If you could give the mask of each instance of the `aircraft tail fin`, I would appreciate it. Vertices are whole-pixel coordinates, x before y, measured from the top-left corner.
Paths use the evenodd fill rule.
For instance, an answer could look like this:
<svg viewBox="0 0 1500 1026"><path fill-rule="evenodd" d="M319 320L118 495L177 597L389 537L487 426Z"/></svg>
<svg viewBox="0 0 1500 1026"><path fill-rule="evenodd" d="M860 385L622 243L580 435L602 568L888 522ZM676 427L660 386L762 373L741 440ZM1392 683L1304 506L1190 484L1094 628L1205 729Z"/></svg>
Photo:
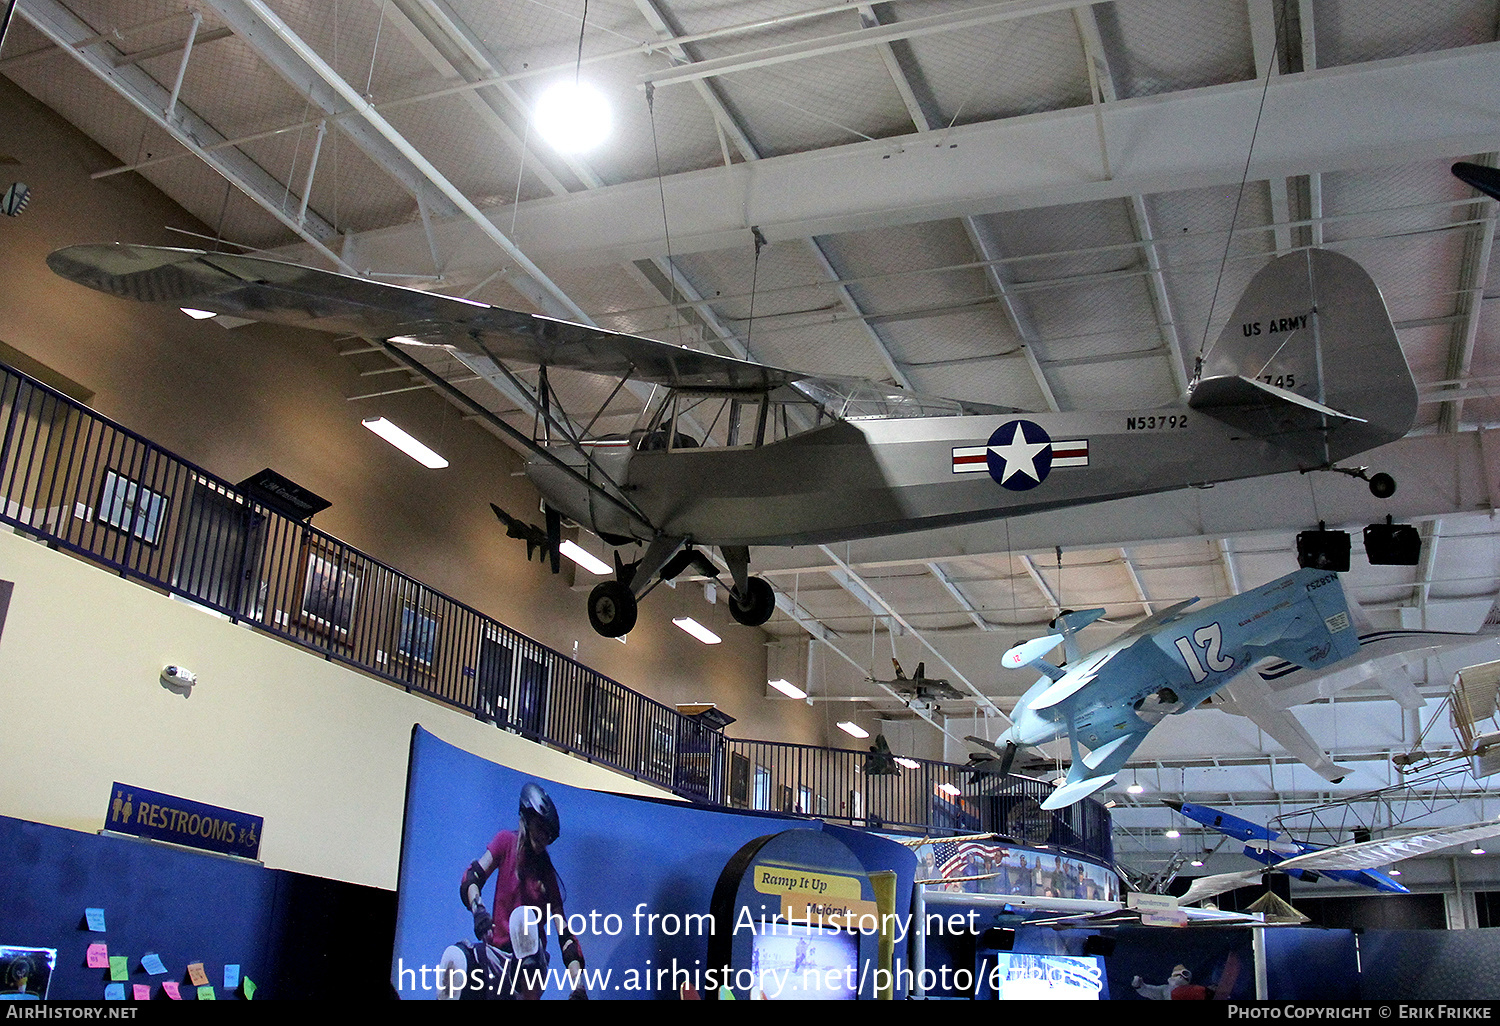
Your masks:
<svg viewBox="0 0 1500 1026"><path fill-rule="evenodd" d="M1416 388L1378 287L1358 262L1329 250L1312 249L1277 257L1253 277L1217 341L1205 357L1188 398L1190 406L1302 459L1311 467L1325 465L1402 437L1414 421L1417 405Z"/></svg>

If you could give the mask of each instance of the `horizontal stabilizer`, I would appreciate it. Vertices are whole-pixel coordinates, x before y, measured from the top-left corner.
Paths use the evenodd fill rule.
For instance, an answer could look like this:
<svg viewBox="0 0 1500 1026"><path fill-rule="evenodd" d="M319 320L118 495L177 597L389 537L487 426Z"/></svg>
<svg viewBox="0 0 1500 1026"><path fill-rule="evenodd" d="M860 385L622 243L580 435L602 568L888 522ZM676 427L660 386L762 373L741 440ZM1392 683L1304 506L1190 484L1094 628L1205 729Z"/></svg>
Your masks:
<svg viewBox="0 0 1500 1026"><path fill-rule="evenodd" d="M1196 386L1190 405L1212 415L1220 408L1245 407L1264 407L1272 400L1298 407L1317 415L1340 418L1359 423L1368 423L1366 418L1358 417L1319 403L1286 389L1242 375L1203 379Z"/></svg>

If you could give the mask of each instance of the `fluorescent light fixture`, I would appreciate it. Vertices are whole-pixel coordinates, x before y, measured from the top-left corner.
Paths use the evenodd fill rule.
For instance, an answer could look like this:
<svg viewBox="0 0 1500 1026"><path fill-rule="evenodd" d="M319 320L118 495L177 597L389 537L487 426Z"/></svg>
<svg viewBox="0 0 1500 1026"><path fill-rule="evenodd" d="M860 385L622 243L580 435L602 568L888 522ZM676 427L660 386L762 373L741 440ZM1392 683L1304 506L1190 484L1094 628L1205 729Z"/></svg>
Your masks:
<svg viewBox="0 0 1500 1026"><path fill-rule="evenodd" d="M796 700L806 699L806 692L784 679L768 680L769 686L780 692L789 698Z"/></svg>
<svg viewBox="0 0 1500 1026"><path fill-rule="evenodd" d="M597 89L585 83L563 80L548 88L536 103L534 122L539 133L558 151L566 153L580 153L595 148L610 134L611 118L609 103Z"/></svg>
<svg viewBox="0 0 1500 1026"><path fill-rule="evenodd" d="M705 644L719 644L722 639L716 634L690 617L679 617L673 619L673 623L684 631Z"/></svg>
<svg viewBox="0 0 1500 1026"><path fill-rule="evenodd" d="M1164 836L1170 839L1175 839L1181 837L1180 831L1174 828L1165 831Z"/></svg>
<svg viewBox="0 0 1500 1026"><path fill-rule="evenodd" d="M898 757L893 758L895 763L903 768L915 770L921 767L915 760L905 757Z"/></svg>
<svg viewBox="0 0 1500 1026"><path fill-rule="evenodd" d="M836 725L842 730L853 737L862 739L870 737L869 732L864 729L857 724L851 721L840 721Z"/></svg>
<svg viewBox="0 0 1500 1026"><path fill-rule="evenodd" d="M1127 793L1134 795L1144 793L1144 786L1137 783L1132 783L1127 788Z"/></svg>
<svg viewBox="0 0 1500 1026"><path fill-rule="evenodd" d="M939 785L939 790L951 796L957 797L962 795L961 790L951 783L946 782Z"/></svg>
<svg viewBox="0 0 1500 1026"><path fill-rule="evenodd" d="M571 540L564 540L559 547L560 554L567 557L588 572L597 576L607 576L613 574L613 568Z"/></svg>
<svg viewBox="0 0 1500 1026"><path fill-rule="evenodd" d="M181 312L193 319L198 320L208 319L217 316L216 312L184 307L180 308Z"/></svg>
<svg viewBox="0 0 1500 1026"><path fill-rule="evenodd" d="M429 469L436 469L446 468L450 464L447 460L384 417L362 419L362 425Z"/></svg>

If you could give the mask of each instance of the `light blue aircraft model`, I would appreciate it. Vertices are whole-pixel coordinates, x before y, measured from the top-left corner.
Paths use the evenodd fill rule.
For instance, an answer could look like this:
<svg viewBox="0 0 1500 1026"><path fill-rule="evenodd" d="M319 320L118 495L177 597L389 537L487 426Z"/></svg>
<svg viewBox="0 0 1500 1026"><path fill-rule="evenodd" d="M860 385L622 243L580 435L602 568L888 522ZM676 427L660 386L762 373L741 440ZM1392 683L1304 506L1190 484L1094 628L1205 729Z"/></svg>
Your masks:
<svg viewBox="0 0 1500 1026"><path fill-rule="evenodd" d="M1071 747L1071 767L1066 779L1042 804L1047 810L1066 807L1109 784L1151 729L1163 717L1193 710L1262 658L1276 656L1308 671L1329 667L1359 653L1360 643L1338 575L1324 570L1302 569L1261 587L1191 613L1195 598L1179 603L1142 622L1103 647L1084 656L1078 649L1077 632L1103 615L1102 609L1066 613L1053 622L1058 631L1008 650L1001 663L1010 669L1032 666L1044 675L1023 695L1012 714L1013 726L1001 736L1006 763L1019 747L1036 746L1067 736ZM1066 662L1059 667L1044 657L1062 643ZM1344 772L1325 758L1320 772L1341 778Z"/></svg>

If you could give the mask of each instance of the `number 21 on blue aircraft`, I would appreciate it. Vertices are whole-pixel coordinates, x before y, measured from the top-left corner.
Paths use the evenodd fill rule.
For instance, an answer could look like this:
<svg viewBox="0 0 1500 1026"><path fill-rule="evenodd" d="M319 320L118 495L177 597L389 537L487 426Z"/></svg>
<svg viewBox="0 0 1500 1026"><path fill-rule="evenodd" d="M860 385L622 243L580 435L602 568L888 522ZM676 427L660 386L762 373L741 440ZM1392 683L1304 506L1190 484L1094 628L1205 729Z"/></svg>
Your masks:
<svg viewBox="0 0 1500 1026"><path fill-rule="evenodd" d="M1222 631L1219 622L1214 622L1198 629L1193 633L1191 642L1187 636L1176 639L1175 644L1195 682L1200 684L1208 675L1208 671L1221 672L1228 670L1235 665L1232 657L1222 655ZM1200 661L1194 643L1203 649L1208 669L1204 668L1204 661Z"/></svg>

